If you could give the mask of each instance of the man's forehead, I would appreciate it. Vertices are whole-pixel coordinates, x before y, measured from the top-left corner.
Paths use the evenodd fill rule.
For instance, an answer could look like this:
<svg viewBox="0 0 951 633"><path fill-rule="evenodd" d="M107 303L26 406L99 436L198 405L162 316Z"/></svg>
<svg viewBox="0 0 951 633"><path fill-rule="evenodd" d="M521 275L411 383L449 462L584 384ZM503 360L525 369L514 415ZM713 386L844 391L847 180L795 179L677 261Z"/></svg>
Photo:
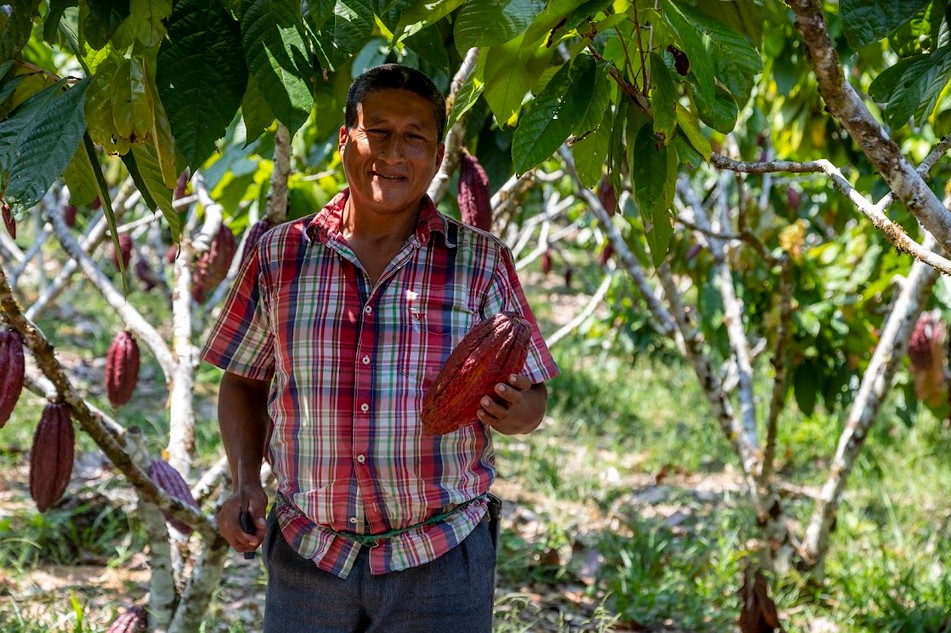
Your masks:
<svg viewBox="0 0 951 633"><path fill-rule="evenodd" d="M367 94L363 101L357 103L357 112L364 122L383 122L396 119L405 120L409 123L421 127L436 126L435 115L432 104L415 92L399 89L384 89ZM410 104L413 98L418 100L418 104ZM399 94L385 94L389 92Z"/></svg>

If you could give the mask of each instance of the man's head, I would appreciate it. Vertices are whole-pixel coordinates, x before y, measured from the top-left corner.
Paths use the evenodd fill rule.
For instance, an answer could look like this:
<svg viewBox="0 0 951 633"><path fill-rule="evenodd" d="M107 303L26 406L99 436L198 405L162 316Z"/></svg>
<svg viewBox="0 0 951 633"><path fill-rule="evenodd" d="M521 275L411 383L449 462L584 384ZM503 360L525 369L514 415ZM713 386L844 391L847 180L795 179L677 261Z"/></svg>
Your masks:
<svg viewBox="0 0 951 633"><path fill-rule="evenodd" d="M444 135L447 120L445 98L429 77L419 70L399 64L385 64L368 69L355 79L349 89L345 112L345 124L348 129L353 129L357 120L357 110L369 94L383 89L401 89L415 93L432 104L437 130L437 137L440 141Z"/></svg>

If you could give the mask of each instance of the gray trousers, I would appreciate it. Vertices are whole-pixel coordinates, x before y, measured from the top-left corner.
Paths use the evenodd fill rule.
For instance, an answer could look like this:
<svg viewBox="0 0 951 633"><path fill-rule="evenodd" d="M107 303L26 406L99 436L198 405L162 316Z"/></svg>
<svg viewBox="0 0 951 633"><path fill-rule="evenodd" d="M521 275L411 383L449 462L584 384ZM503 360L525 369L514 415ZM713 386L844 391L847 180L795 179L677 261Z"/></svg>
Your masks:
<svg viewBox="0 0 951 633"><path fill-rule="evenodd" d="M320 569L311 561L302 557L287 544L272 512L262 554L268 571L264 625L264 633L491 633L496 553L488 521L484 521L461 543L436 560L420 566L376 576L369 574L368 548L362 548L347 579L341 579Z"/></svg>

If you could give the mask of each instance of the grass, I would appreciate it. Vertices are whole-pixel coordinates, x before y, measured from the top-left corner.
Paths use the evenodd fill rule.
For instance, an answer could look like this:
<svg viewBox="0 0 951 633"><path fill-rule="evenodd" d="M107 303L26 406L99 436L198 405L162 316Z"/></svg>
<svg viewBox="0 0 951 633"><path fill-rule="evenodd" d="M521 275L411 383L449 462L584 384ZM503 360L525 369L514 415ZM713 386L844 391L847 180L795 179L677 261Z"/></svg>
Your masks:
<svg viewBox="0 0 951 633"><path fill-rule="evenodd" d="M532 436L498 438L499 488L509 493L500 560L496 633L539 631L606 631L636 628L704 632L736 631L741 571L763 537L736 482L735 461L688 366L661 347L647 348L604 337L610 328L598 321L553 348L563 374L551 382L548 421ZM807 632L824 619L842 631L937 632L949 630L951 544L943 536L951 519L951 432L945 422L922 410L911 425L900 423L893 403L879 417L851 479L838 520L823 585L792 572L768 577L787 632ZM28 500L25 456L44 401L28 393L0 436L0 494L0 629L6 633L103 631L121 606L144 595L142 580L130 577L119 589L92 584L22 597L14 587L26 587L37 570L83 565L122 570L133 568L145 545L128 488L114 476L72 482L68 502L41 516ZM783 480L803 486L820 486L837 442L841 421L821 411L804 418L792 406L781 418L778 468ZM115 322L100 320L103 306L88 306L61 328L62 316L51 311L40 324L44 331L61 336L56 349L87 362L104 356ZM264 573L234 568L227 571L203 631L255 632L250 603L234 606L250 585L259 596ZM121 423L142 426L156 451L164 444L167 427L163 389L152 383L142 396L116 414ZM213 400L219 373L203 366L198 377L197 464L207 464L218 455ZM551 306L572 293L564 290L543 295L536 289L532 299L545 332L555 331ZM80 387L107 412L93 363ZM813 501L789 498L785 505L798 521L808 520ZM94 449L90 439L78 433L80 454ZM146 370L160 374L146 354ZM763 376L758 393L769 393Z"/></svg>

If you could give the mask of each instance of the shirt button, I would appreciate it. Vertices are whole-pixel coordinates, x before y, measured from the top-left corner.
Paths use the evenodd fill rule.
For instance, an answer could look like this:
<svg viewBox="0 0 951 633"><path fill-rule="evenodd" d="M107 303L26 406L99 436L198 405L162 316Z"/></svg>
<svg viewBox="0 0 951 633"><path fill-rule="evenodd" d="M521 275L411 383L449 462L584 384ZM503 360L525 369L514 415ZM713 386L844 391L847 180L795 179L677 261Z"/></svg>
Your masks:
<svg viewBox="0 0 951 633"><path fill-rule="evenodd" d="M368 404L364 403L360 406L360 410L365 413L369 410L369 408Z"/></svg>
<svg viewBox="0 0 951 633"><path fill-rule="evenodd" d="M368 305L364 307L364 313L369 315L370 314L372 313L372 307Z"/></svg>
<svg viewBox="0 0 951 633"><path fill-rule="evenodd" d="M358 520L356 517L351 517L348 521L352 524L356 524Z"/></svg>
<svg viewBox="0 0 951 633"><path fill-rule="evenodd" d="M370 362L370 357L367 355L365 355L362 359L362 361L364 365L368 365Z"/></svg>
<svg viewBox="0 0 951 633"><path fill-rule="evenodd" d="M360 453L357 457L357 461L362 464L365 463L366 459L365 455L361 454Z"/></svg>

